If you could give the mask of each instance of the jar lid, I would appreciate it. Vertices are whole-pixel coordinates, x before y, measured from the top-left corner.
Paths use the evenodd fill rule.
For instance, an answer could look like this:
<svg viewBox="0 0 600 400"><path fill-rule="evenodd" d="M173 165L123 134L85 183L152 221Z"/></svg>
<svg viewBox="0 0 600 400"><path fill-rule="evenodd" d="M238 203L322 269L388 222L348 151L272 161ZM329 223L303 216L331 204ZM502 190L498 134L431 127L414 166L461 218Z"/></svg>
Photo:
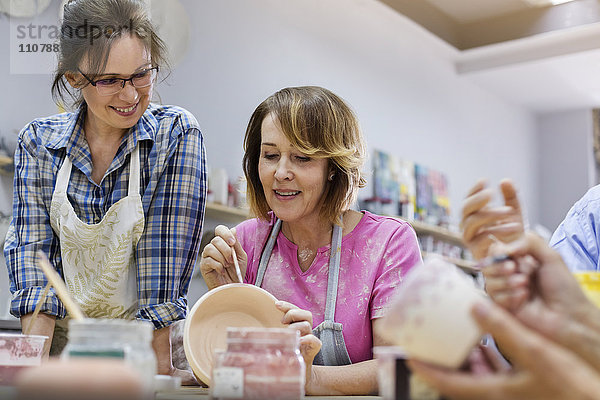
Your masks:
<svg viewBox="0 0 600 400"><path fill-rule="evenodd" d="M402 347L398 346L374 346L373 351L374 357L378 359L383 358L408 359L408 355L406 351Z"/></svg>
<svg viewBox="0 0 600 400"><path fill-rule="evenodd" d="M81 320L70 319L68 323L69 329L69 336L85 336L92 337L101 336L101 337L118 335L135 336L145 341L151 337L153 330L153 326L149 321L116 319L97 319L88 318Z"/></svg>
<svg viewBox="0 0 600 400"><path fill-rule="evenodd" d="M240 328L236 327L227 328L227 344L240 343L246 343L263 344L276 343L298 345L300 336L299 331L291 329L283 328L244 327Z"/></svg>

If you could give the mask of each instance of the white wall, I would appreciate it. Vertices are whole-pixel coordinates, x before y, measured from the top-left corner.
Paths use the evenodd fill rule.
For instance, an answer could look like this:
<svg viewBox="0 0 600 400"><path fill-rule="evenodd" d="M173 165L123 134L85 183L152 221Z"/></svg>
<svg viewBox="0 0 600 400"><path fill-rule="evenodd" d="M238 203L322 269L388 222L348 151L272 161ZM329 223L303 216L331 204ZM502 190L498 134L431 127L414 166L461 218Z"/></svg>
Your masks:
<svg viewBox="0 0 600 400"><path fill-rule="evenodd" d="M225 167L232 176L241 175L242 138L248 118L257 104L270 94L284 86L313 84L325 86L342 96L352 105L361 120L370 148L383 148L397 155L446 172L449 177L453 218L456 222L463 195L478 177L489 177L493 183L503 176L513 177L521 188L526 204L537 210L537 169L531 159L537 157L535 118L525 110L505 103L455 74L451 60L454 50L376 0L306 0L298 1L260 0L247 1L231 0L180 0L188 11L192 32L189 53L159 90L163 102L184 106L196 115L204 131L210 165ZM0 67L0 91L8 95L0 96L0 134L12 133L33 118L55 112L49 93L50 75L10 75L7 60ZM5 34L0 40L0 54L8 54L9 40ZM1 210L11 201L7 191L0 188ZM57 13L58 0L45 13L50 20ZM0 31L7 32L8 21L4 17L0 22ZM530 212L530 217L537 221L537 212Z"/></svg>
<svg viewBox="0 0 600 400"><path fill-rule="evenodd" d="M539 195L540 223L553 231L564 218L570 208L589 188L595 184L595 164L593 160L593 123L591 110L576 110L540 116L538 121L539 127L539 134L538 138L540 149L540 176Z"/></svg>
<svg viewBox="0 0 600 400"><path fill-rule="evenodd" d="M535 118L524 110L505 103L455 74L451 60L452 50L392 10L374 0L313 0L293 1L261 0L246 2L231 0L194 1L182 0L190 15L193 41L189 54L172 74L171 85L160 90L163 101L181 104L196 114L206 135L209 163L226 167L231 175L241 174L241 141L249 115L260 101L279 88L292 85L313 84L325 86L342 96L353 106L360 119L370 147L385 149L399 156L446 172L449 176L453 217L456 222L462 198L477 178L488 177L493 183L505 176L513 177L520 187L526 204L537 210L537 162L531 162L537 155ZM538 213L531 211L531 218L536 221ZM197 82L192 92L189 80Z"/></svg>

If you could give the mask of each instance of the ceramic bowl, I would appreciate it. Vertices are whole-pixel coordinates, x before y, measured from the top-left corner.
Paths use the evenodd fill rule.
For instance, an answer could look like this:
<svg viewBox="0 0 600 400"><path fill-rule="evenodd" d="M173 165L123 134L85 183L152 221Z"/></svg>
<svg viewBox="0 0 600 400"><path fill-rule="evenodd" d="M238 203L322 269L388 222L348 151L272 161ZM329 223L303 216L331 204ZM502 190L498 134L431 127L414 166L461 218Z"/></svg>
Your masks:
<svg viewBox="0 0 600 400"><path fill-rule="evenodd" d="M275 303L277 299L265 290L253 285L236 283L221 286L208 292L199 299L191 310L185 322L183 343L186 357L196 377L209 386L214 357L214 350L226 350L226 331L228 327L256 327L279 328L286 327L282 322L284 313L276 308Z"/></svg>

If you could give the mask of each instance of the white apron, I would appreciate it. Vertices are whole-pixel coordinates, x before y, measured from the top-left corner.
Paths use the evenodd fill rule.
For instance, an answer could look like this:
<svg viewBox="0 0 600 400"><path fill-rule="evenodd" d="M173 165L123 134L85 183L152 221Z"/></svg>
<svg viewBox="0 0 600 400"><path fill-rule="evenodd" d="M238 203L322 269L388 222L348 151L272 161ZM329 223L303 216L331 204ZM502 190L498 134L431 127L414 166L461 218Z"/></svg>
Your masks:
<svg viewBox="0 0 600 400"><path fill-rule="evenodd" d="M87 224L79 219L67 197L67 189L71 173L72 163L67 157L58 173L56 186L52 197L50 218L53 230L59 236L64 280L75 301L89 318L110 318L133 319L136 313L138 301L137 290L137 270L135 260L135 249L144 229L145 221L139 188L140 173L139 151L137 145L135 150L131 153L128 195L111 206L101 221L96 224ZM60 323L64 329L66 320Z"/></svg>

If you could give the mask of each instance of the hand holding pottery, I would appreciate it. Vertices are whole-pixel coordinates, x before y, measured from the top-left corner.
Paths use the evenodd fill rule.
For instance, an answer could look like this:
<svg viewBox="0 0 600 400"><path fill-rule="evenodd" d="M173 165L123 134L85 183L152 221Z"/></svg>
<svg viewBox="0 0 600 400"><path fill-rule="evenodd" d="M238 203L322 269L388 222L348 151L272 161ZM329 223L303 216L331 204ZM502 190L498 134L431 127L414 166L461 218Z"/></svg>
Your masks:
<svg viewBox="0 0 600 400"><path fill-rule="evenodd" d="M485 181L480 180L472 187L463 203L461 227L463 232L463 241L472 253L475 259L481 259L487 256L490 245L497 241L507 243L517 239L524 234L525 220L515 187L510 180L506 179L500 182L500 188L504 202L503 206L494 206L490 205L493 195L493 191L486 187Z"/></svg>
<svg viewBox="0 0 600 400"><path fill-rule="evenodd" d="M505 355L513 362L513 370L502 369L490 372L478 373L471 371L452 370L414 360L409 360L409 367L430 385L449 398L472 399L547 400L572 399L590 399L597 398L600 388L600 375L590 365L570 351L524 325L506 311L491 302L484 302L473 306L472 314L481 330L491 333Z"/></svg>
<svg viewBox="0 0 600 400"><path fill-rule="evenodd" d="M287 325L291 328L299 331L301 336L312 334L313 324L312 314L310 311L301 309L293 304L285 301L277 301L275 304L277 308L284 313L282 323Z"/></svg>
<svg viewBox="0 0 600 400"><path fill-rule="evenodd" d="M275 306L277 299L262 288L253 285L234 283L236 284L223 285L204 294L191 309L186 319L183 340L186 357L194 373L199 380L210 386L211 382L211 372L214 360L214 353L216 349L226 349L226 330L230 327L242 327L287 328L282 322L284 313Z"/></svg>
<svg viewBox="0 0 600 400"><path fill-rule="evenodd" d="M314 359L320 350L322 345L321 341L313 334L309 334L301 337L300 340L300 352L304 360L306 369L305 374L305 391L306 395L311 395L315 393L314 385L317 385L317 379L314 378L314 373L312 366Z"/></svg>
<svg viewBox="0 0 600 400"><path fill-rule="evenodd" d="M557 343L569 349L600 371L600 311L586 296L558 253L549 247L543 239L532 233L527 233L521 239L507 245L501 244L495 246L492 250L505 253L511 256L511 260L485 268L486 280L486 289L495 302L514 314L520 322Z"/></svg>
<svg viewBox="0 0 600 400"><path fill-rule="evenodd" d="M312 365L315 357L321 349L322 344L320 340L312 334L313 324L312 313L307 310L301 309L293 304L288 302L279 300L275 304L278 310L284 312L282 323L293 329L297 329L300 333L300 352L305 362L305 390L306 394L312 394L314 382L313 376Z"/></svg>
<svg viewBox="0 0 600 400"><path fill-rule="evenodd" d="M208 245L206 245L201 255L200 267L201 273L209 289L211 289L225 284L236 283L240 283L237 276L235 263L233 258L235 252L241 273L244 277L247 266L247 255L240 244L235 235L235 228L230 229L223 225L220 225L215 228L215 236ZM232 246L236 251L232 251Z"/></svg>

